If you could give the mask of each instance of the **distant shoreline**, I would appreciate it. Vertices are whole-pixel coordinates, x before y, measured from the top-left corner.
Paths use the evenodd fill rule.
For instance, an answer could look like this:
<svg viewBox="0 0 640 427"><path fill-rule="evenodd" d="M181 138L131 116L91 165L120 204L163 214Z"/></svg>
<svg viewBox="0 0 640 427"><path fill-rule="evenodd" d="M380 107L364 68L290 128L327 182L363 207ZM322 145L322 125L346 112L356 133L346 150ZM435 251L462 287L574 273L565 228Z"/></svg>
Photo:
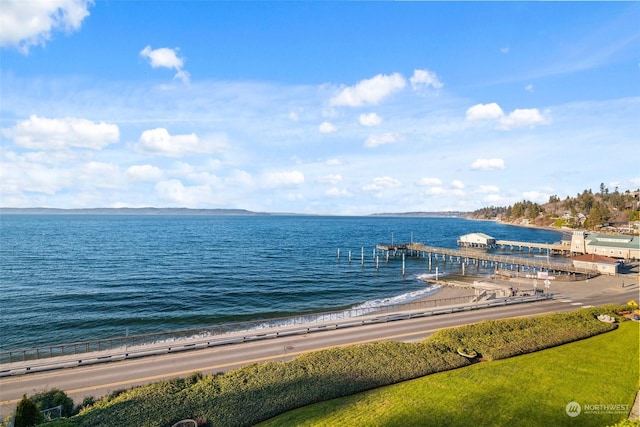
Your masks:
<svg viewBox="0 0 640 427"><path fill-rule="evenodd" d="M138 208L86 208L74 209L52 208L10 208L2 207L0 210L0 215L4 214L9 215L39 215L43 214L56 215L246 215L250 216L267 215L272 215L268 213L256 212L243 209L200 209L178 208L154 208L150 207Z"/></svg>
<svg viewBox="0 0 640 427"><path fill-rule="evenodd" d="M40 215L44 214L57 215L186 215L236 215L259 216L276 216L280 215L301 216L347 216L345 215L317 214L278 212L257 212L244 209L215 208L211 209L185 208L163 208L149 207L131 208L127 207L119 208L52 208L40 207L24 208L0 207L0 215ZM441 212L418 212L396 213L378 213L358 215L349 215L349 216L396 217L423 217L462 218L466 218L466 212L445 211Z"/></svg>

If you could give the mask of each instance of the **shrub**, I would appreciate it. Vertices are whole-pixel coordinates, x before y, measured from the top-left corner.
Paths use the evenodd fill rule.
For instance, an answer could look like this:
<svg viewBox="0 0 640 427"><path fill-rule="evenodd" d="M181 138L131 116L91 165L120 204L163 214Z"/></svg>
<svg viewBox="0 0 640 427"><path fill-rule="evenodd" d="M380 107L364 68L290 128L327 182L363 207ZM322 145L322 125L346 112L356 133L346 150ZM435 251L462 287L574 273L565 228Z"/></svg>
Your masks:
<svg viewBox="0 0 640 427"><path fill-rule="evenodd" d="M183 379L174 379L115 393L97 402L72 420L82 426L169 426L182 419L191 418L211 426L249 426L295 408L439 372L469 365L471 361L457 354L458 347L474 350L486 359L497 359L539 350L584 338L613 329L616 325L600 322L595 316L605 313L612 315L622 307L612 306L525 318L490 321L440 331L421 343L386 342L328 349L304 354L288 362L272 362L247 366L227 373L207 375L195 374Z"/></svg>
<svg viewBox="0 0 640 427"><path fill-rule="evenodd" d="M35 403L25 395L23 395L23 398L19 401L17 405L14 423L14 427L31 427L36 425L42 422L43 418Z"/></svg>

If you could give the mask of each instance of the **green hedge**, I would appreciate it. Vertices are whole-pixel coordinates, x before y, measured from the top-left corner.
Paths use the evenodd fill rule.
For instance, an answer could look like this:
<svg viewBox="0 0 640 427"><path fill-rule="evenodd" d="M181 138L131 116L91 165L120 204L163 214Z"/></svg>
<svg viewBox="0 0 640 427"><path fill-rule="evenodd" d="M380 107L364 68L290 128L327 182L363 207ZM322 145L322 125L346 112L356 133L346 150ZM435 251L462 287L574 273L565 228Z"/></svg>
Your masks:
<svg viewBox="0 0 640 427"><path fill-rule="evenodd" d="M616 328L615 324L601 322L596 319L597 315L607 313L612 315L616 310L620 310L620 306L586 308L566 313L556 313L529 318L522 318L506 320L494 320L438 331L429 340L451 348L457 348L461 347L475 350L484 360L497 360L528 353L590 337ZM622 317L614 315L619 321Z"/></svg>
<svg viewBox="0 0 640 427"><path fill-rule="evenodd" d="M106 397L68 420L70 425L87 426L170 426L178 420L188 418L199 420L202 426L249 426L295 408L419 377L433 373L466 366L472 362L456 353L458 347L476 350L483 358L496 359L538 350L584 338L610 330L616 326L598 321L594 316L604 313L611 314L622 307L613 307L580 310L536 317L488 321L437 332L434 336L420 343L407 343L389 342L352 346L307 353L291 361L256 364L225 373L205 376L195 375L185 379L175 379L135 388Z"/></svg>

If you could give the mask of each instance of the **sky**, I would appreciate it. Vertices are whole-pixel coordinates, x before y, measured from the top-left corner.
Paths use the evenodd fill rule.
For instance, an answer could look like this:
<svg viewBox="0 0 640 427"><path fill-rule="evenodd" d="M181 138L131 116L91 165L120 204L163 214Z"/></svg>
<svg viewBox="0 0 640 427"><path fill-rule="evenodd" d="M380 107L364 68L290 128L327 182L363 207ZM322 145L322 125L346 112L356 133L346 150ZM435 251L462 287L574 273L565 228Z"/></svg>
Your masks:
<svg viewBox="0 0 640 427"><path fill-rule="evenodd" d="M0 207L102 208L107 207L173 207L246 209L259 212L349 215L427 211L470 211L489 206L508 206L523 200L546 204L550 196L572 197L586 189L637 190L640 181L640 2L271 2L79 0L0 0Z"/></svg>

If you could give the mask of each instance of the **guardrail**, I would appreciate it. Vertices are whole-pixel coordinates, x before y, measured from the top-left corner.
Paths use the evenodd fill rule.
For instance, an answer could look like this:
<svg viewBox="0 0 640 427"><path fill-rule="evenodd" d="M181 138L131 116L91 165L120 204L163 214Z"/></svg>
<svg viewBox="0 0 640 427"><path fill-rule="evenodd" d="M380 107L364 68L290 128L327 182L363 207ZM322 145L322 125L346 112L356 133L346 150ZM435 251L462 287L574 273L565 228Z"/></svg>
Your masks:
<svg viewBox="0 0 640 427"><path fill-rule="evenodd" d="M292 326L302 324L323 322L351 318L355 318L374 313L384 313L392 311L408 310L464 303L470 302L473 296L420 301L401 304L396 304L373 307L355 307L347 309L325 312L233 323L227 323L203 327L155 333L131 335L95 340L84 341L21 349L0 352L0 364L88 353L162 343L168 343L188 339L214 337L238 332L268 329L278 327Z"/></svg>
<svg viewBox="0 0 640 427"><path fill-rule="evenodd" d="M248 333L228 333L205 337L193 337L187 339L132 345L123 345L106 349L63 354L38 359L26 357L43 353L42 348L97 348L86 344L95 344L100 342L121 343L128 339L135 339L147 336L116 338L109 340L92 341L8 352L3 353L20 353L24 358L0 364L0 377L4 377L47 370L58 369L154 355L185 351L259 340L271 339L289 336L410 319L516 304L539 301L554 298L551 294L494 299L476 303L467 302L457 305L436 305L440 302L470 298L462 297L385 306L382 310L371 311L359 318L355 316L332 317L332 315L345 312L316 313L317 322L302 322L290 325L278 325L272 329L265 327L243 331ZM244 324L258 322L245 322Z"/></svg>

